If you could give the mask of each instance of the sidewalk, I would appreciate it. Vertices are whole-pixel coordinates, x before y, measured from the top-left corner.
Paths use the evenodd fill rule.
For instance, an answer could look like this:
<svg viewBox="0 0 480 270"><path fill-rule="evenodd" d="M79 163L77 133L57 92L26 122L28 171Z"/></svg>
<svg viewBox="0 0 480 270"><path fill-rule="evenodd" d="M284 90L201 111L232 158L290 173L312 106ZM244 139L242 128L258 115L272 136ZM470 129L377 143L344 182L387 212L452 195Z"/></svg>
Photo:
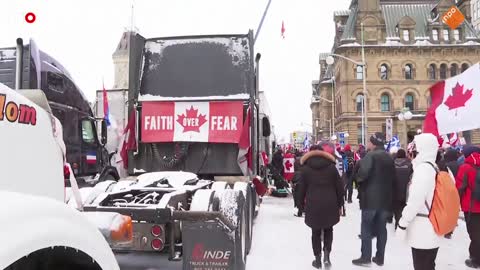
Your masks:
<svg viewBox="0 0 480 270"><path fill-rule="evenodd" d="M255 222L252 249L247 260L247 270L264 270L268 269L277 270L295 270L314 269L311 265L313 254L311 250L311 236L309 228L304 224L304 219L293 216L293 198L283 198L265 197L261 206L259 214ZM332 269L365 269L365 267L359 267L352 265L351 260L360 257L360 240L358 236L360 229L360 209L356 200L353 204L347 204L347 216L341 219L340 223L334 227L334 239L331 258L332 262ZM464 262L468 255L468 248L469 240L464 221L461 221L451 240L444 239L437 258L437 270L457 270L472 269L465 266ZM404 270L413 269L410 247L395 238L393 225L388 224L389 237L386 249L385 265L381 268L373 263L370 268L375 269ZM373 252L375 252L375 240L373 240Z"/></svg>

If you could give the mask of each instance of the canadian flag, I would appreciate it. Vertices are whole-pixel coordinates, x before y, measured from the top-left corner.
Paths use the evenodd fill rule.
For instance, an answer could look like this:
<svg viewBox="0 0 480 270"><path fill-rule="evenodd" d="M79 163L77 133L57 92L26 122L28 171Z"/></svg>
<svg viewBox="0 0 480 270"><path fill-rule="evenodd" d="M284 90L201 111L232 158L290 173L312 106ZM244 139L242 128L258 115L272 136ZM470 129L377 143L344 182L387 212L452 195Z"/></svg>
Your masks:
<svg viewBox="0 0 480 270"><path fill-rule="evenodd" d="M238 161L239 166L245 176L252 175L252 156L250 140L250 126L251 110L252 109L248 108L246 118L243 125L242 132L238 146L239 146Z"/></svg>
<svg viewBox="0 0 480 270"><path fill-rule="evenodd" d="M441 137L448 134L480 128L480 121L476 121L480 111L480 64L477 63L462 73L453 77L437 83L430 88L431 100L431 105L427 112L423 128L423 133L431 133L437 136L441 145L443 140Z"/></svg>

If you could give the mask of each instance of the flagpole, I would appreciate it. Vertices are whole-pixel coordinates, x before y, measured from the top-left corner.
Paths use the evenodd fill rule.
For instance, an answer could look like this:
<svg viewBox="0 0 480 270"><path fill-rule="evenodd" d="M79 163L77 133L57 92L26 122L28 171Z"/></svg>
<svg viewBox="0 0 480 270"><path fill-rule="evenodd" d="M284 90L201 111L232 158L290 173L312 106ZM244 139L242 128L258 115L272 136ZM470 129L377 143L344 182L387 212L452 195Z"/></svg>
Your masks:
<svg viewBox="0 0 480 270"><path fill-rule="evenodd" d="M255 44L261 29L265 18L269 9L270 5L272 1L273 0L269 0L269 1L265 9L262 17L256 32L255 35L254 40L254 44Z"/></svg>

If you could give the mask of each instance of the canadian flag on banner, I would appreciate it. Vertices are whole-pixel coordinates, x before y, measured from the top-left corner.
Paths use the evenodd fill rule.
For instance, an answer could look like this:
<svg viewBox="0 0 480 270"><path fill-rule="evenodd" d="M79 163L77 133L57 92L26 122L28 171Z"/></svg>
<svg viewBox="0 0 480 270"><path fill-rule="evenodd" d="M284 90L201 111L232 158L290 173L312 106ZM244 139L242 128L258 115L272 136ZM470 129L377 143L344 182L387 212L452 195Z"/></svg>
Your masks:
<svg viewBox="0 0 480 270"><path fill-rule="evenodd" d="M239 166L245 176L251 175L252 171L252 156L250 140L250 126L251 110L252 109L248 108L246 118L244 122L240 139L238 146L239 146L238 161Z"/></svg>
<svg viewBox="0 0 480 270"><path fill-rule="evenodd" d="M477 63L459 75L437 83L430 88L431 100L431 105L426 115L423 130L424 133L431 133L439 137L442 142L441 136L453 133L480 128L480 121L476 121L480 111L480 64Z"/></svg>

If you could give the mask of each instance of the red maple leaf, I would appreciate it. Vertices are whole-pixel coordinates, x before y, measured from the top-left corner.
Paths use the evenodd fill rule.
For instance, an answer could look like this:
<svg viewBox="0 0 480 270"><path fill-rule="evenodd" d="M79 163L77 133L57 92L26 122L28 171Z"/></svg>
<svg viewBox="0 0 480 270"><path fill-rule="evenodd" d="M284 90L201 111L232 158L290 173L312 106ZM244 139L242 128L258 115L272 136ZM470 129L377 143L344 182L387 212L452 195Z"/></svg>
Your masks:
<svg viewBox="0 0 480 270"><path fill-rule="evenodd" d="M183 133L190 131L196 132L200 133L200 127L207 122L205 115L198 114L198 109L194 109L192 105L191 108L186 110L186 114L178 115L178 117L177 122L184 127Z"/></svg>
<svg viewBox="0 0 480 270"><path fill-rule="evenodd" d="M457 109L461 107L465 107L465 103L473 96L473 89L469 89L464 92L464 85L461 85L457 82L456 86L452 89L452 93L447 99L444 104L448 106L449 110ZM457 115L457 111L456 110L455 115Z"/></svg>
<svg viewBox="0 0 480 270"><path fill-rule="evenodd" d="M287 160L285 163L285 167L287 171L291 171L289 170L291 169L293 165L290 161L291 160Z"/></svg>

